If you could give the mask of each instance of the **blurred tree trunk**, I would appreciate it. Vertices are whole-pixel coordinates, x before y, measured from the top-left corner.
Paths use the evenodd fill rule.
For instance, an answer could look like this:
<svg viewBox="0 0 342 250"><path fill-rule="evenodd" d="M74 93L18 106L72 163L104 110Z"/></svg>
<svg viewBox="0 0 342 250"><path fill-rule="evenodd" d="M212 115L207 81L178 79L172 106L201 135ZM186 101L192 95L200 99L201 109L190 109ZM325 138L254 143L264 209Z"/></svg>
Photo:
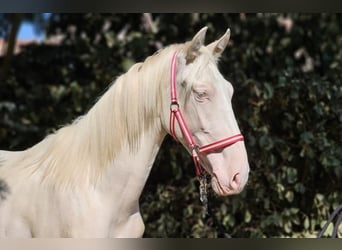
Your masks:
<svg viewBox="0 0 342 250"><path fill-rule="evenodd" d="M0 77L1 79L5 79L9 69L14 52L17 38L17 34L23 17L23 14L19 13L16 13L12 14L10 19L11 25L9 34L6 37L4 57L3 63L1 66L0 73Z"/></svg>

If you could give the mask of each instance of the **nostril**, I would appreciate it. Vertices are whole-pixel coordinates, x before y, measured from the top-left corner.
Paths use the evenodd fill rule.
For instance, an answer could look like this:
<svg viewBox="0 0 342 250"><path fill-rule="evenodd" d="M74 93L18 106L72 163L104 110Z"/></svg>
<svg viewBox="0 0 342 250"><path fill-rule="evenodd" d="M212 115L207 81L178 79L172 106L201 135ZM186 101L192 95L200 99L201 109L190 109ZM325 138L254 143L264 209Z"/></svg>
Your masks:
<svg viewBox="0 0 342 250"><path fill-rule="evenodd" d="M234 175L230 184L231 188L234 190L236 190L240 188L240 174L238 173Z"/></svg>

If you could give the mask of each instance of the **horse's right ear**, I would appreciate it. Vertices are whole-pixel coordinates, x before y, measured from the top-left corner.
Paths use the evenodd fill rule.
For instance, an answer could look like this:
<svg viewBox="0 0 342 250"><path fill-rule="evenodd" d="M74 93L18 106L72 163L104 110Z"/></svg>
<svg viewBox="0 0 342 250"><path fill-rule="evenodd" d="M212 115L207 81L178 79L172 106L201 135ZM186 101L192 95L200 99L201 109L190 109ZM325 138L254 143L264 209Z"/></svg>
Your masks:
<svg viewBox="0 0 342 250"><path fill-rule="evenodd" d="M225 34L219 39L215 41L208 45L207 44L207 48L211 51L215 58L219 58L227 46L230 38L230 29L228 28Z"/></svg>
<svg viewBox="0 0 342 250"><path fill-rule="evenodd" d="M193 38L191 42L189 44L186 51L186 64L190 63L198 56L199 52L199 50L204 44L206 32L208 28L206 25L205 27L200 30Z"/></svg>

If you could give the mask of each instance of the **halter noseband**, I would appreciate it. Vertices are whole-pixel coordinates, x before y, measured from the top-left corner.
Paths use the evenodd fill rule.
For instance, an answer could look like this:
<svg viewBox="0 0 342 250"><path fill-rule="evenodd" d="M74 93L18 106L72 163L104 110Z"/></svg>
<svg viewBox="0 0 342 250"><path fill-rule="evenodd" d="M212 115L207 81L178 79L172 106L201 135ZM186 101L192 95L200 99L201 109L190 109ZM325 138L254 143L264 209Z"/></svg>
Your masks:
<svg viewBox="0 0 342 250"><path fill-rule="evenodd" d="M199 159L199 154L207 154L215 151L221 149L228 147L239 141L244 141L242 134L237 134L202 146L198 146L195 142L193 137L186 123L182 112L178 102L177 92L176 71L176 63L177 51L173 55L171 65L171 75L170 84L171 90L170 119L170 132L174 139L178 141L175 129L176 119L180 129L187 143L192 155L195 165L196 171L196 175L200 176L205 174L205 170L201 165Z"/></svg>

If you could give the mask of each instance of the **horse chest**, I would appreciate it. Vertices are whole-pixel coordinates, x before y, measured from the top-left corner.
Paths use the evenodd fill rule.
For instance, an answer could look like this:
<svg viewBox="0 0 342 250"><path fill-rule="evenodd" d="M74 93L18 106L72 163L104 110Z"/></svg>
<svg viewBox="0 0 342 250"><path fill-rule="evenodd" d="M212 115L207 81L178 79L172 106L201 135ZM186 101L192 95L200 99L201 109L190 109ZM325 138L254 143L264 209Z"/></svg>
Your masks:
<svg viewBox="0 0 342 250"><path fill-rule="evenodd" d="M78 192L64 192L48 189L50 188L40 188L30 183L30 186L25 185L20 188L20 192L15 192L16 188L11 188L14 191L2 205L0 209L3 216L0 221L0 234L4 237L73 237L78 238L93 237L118 237L121 235L129 236L130 228L134 227L136 216L130 217L135 213L128 210L124 213L121 212L119 217L119 210L127 210L123 207L120 207L102 195L97 194L93 191L85 192L83 191L81 196Z"/></svg>

